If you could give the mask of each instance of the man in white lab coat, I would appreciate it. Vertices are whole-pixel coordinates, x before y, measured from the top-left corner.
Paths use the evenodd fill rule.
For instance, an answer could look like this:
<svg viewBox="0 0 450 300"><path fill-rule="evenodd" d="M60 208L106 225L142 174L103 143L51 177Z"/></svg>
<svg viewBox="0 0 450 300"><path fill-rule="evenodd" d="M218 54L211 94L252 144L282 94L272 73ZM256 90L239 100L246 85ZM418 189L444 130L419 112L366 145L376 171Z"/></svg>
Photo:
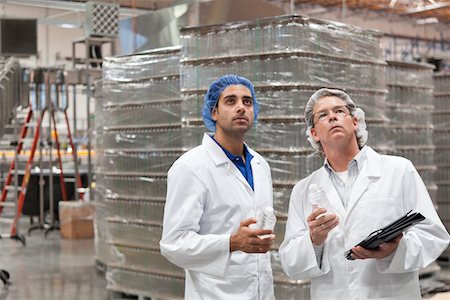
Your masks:
<svg viewBox="0 0 450 300"><path fill-rule="evenodd" d="M165 207L162 239L160 243L161 253L171 262L186 270L185 298L194 300L207 299L274 299L273 282L269 251L273 243L274 236L272 230L259 230L251 228L258 211L266 207L273 207L272 182L269 165L263 158L244 143L244 135L252 126L257 117L259 106L252 83L245 78L234 75L225 75L212 83L204 98L203 117L206 127L214 134L204 134L201 145L185 153L173 164L168 173L168 188ZM268 238L257 237L268 234Z"/></svg>
<svg viewBox="0 0 450 300"><path fill-rule="evenodd" d="M293 279L311 279L311 299L355 299L387 299L404 300L421 299L418 276L418 270L432 263L448 246L449 236L437 214L424 184L411 162L404 158L379 154L366 145L367 134L363 111L356 107L348 95L340 90L320 89L311 96L305 110L308 139L312 145L326 157L324 166L296 184L291 195L285 238L279 252L284 271ZM368 250L356 245L370 233L385 226L411 210L418 212L425 216L426 220L412 227L389 242L382 244L375 250ZM326 195L326 207L312 209L307 189L313 183L320 187ZM344 253L351 248L353 260L346 260Z"/></svg>

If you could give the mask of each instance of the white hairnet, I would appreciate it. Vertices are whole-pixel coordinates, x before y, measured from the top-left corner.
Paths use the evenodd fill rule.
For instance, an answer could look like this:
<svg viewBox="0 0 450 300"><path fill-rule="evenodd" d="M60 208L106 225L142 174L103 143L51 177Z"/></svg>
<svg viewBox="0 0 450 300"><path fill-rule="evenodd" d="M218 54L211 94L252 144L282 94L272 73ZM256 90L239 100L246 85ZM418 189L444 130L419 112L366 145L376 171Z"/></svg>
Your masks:
<svg viewBox="0 0 450 300"><path fill-rule="evenodd" d="M325 97L330 96L334 96L339 98L343 100L350 111L351 115L357 119L357 128L355 132L359 148L361 148L366 144L368 137L368 133L366 128L365 117L365 113L361 108L357 108L355 104L351 98L344 92L340 90L336 89L331 89L323 88L318 90L311 96L306 105L305 110L305 120L307 127L306 131L307 139L310 143L312 147L316 150L323 152L321 145L315 141L311 134L311 130L314 126L313 121L313 108L317 101Z"/></svg>

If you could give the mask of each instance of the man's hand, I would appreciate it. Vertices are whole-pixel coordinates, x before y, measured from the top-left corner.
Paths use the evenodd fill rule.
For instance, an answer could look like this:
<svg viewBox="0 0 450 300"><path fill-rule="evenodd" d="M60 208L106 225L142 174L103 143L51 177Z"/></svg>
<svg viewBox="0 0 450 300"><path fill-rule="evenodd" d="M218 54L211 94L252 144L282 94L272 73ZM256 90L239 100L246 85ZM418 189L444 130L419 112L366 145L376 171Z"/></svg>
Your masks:
<svg viewBox="0 0 450 300"><path fill-rule="evenodd" d="M351 256L355 259L365 259L374 258L379 259L384 258L388 256L393 252L396 250L403 235L404 234L400 234L392 240L388 242L380 244L379 248L372 250L366 249L360 246L354 247L352 249L353 254Z"/></svg>
<svg viewBox="0 0 450 300"><path fill-rule="evenodd" d="M241 222L238 231L232 234L230 238L230 251L235 251L239 250L248 253L265 253L270 250L273 243L274 237L275 237L272 230L256 230L249 228L249 225L257 222L255 218L250 218ZM263 238L257 237L260 235L272 235L267 238Z"/></svg>
<svg viewBox="0 0 450 300"><path fill-rule="evenodd" d="M325 208L320 208L315 210L309 215L307 219L309 227L310 233L310 237L313 244L318 246L323 244L327 237L329 232L339 224L339 218L334 214L319 216L323 214L327 211Z"/></svg>

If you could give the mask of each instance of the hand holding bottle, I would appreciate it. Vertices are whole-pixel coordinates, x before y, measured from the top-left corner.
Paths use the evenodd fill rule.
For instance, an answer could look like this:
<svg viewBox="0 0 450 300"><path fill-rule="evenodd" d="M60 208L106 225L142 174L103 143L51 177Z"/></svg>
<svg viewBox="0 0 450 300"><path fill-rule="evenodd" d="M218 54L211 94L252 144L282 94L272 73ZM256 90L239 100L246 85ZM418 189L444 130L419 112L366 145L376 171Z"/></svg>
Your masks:
<svg viewBox="0 0 450 300"><path fill-rule="evenodd" d="M257 222L255 226L253 227L256 229L260 229L273 230L275 226L277 220L272 207L264 207L258 214L257 218ZM260 238L267 238L273 236L273 234L269 234L265 235L259 235Z"/></svg>
<svg viewBox="0 0 450 300"><path fill-rule="evenodd" d="M308 189L308 199L311 204L312 208L312 212L307 219L309 227L311 241L316 245L321 245L326 239L330 231L339 224L339 220L337 216L331 212L327 210L327 201L326 196L323 190L319 188L316 184L312 183Z"/></svg>
<svg viewBox="0 0 450 300"><path fill-rule="evenodd" d="M272 230L266 229L259 229L255 228L257 221L255 218L249 218L241 222L237 231L230 236L230 251L242 251L248 253L265 253L270 250L273 244L274 236ZM267 234L268 238L260 238L260 236L266 236Z"/></svg>
<svg viewBox="0 0 450 300"><path fill-rule="evenodd" d="M313 211L314 211L320 208L325 208L327 207L326 202L327 202L325 192L319 187L315 184L313 183L309 185L308 190L308 199L311 204L312 210ZM330 214L330 212L326 212L328 213L321 214L316 217L319 218L327 214Z"/></svg>

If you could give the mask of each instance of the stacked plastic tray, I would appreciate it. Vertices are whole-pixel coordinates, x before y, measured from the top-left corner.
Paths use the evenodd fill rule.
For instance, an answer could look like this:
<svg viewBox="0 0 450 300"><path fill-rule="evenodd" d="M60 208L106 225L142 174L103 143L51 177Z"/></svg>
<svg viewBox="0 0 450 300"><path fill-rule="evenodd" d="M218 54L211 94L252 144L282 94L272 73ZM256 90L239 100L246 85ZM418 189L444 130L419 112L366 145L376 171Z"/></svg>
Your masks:
<svg viewBox="0 0 450 300"><path fill-rule="evenodd" d="M366 112L369 134L369 145L376 147L384 145L386 87L385 82L385 63L382 58L379 33L341 24L292 15L247 22L231 23L205 27L185 28L181 30L182 55L181 62L182 130L184 147L191 148L199 144L205 129L201 117L201 108L204 93L212 81L222 75L232 73L247 77L255 84L257 97L261 105L259 120L247 137L246 142L265 157L271 166L274 185L274 198L278 219L276 230L276 248L283 240L290 193L294 184L323 164L323 159L313 153L306 139L303 112L308 99L315 90L324 87L344 89ZM309 282L290 281L281 269L277 251L272 251L276 299L300 299L309 297Z"/></svg>
<svg viewBox="0 0 450 300"><path fill-rule="evenodd" d="M20 99L21 96L20 93L22 85L21 82L22 78L21 77L22 73L21 68L19 64L16 59L12 58L6 59L0 59L0 138L5 132L5 126L10 123L13 111L21 104Z"/></svg>
<svg viewBox="0 0 450 300"><path fill-rule="evenodd" d="M159 249L159 241L161 237L163 213L167 181L167 171L173 163L183 152L182 148L180 111L181 105L179 82L179 63L180 51L177 47L156 50L136 55L106 59L103 68L104 72L102 83L97 90L96 101L96 161L97 165L96 180L96 199L98 206L96 218L96 254L99 261L107 266L108 290L117 291L144 297L172 299L182 298L184 294L184 272L161 256Z"/></svg>
<svg viewBox="0 0 450 300"><path fill-rule="evenodd" d="M433 99L433 68L431 65L415 63L408 63L392 61L388 61L388 66L386 72L386 80L389 92L386 106L389 123L386 129L386 135L387 139L386 144L388 153L405 157L411 160L420 174L426 185L432 199L436 199L437 187L435 180L436 167L434 159L433 126L433 120L432 120L434 108Z"/></svg>
<svg viewBox="0 0 450 300"><path fill-rule="evenodd" d="M434 131L435 157L435 162L437 169L435 178L438 188L436 198L440 216L448 231L450 231L450 73L445 74L435 74L433 78L434 84L434 101L435 111L433 115ZM450 260L450 249L447 249L442 256L448 263Z"/></svg>

